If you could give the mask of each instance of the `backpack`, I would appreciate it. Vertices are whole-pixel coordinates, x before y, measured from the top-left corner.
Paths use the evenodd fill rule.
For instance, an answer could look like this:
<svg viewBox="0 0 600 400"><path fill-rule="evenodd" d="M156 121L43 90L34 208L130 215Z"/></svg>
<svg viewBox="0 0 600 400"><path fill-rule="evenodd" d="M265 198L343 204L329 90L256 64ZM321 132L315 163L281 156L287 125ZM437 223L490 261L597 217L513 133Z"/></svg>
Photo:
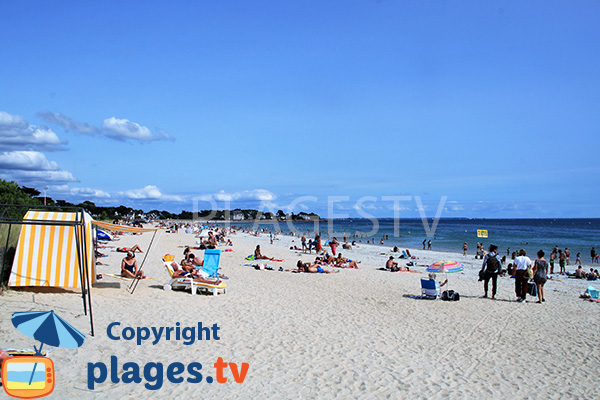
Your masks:
<svg viewBox="0 0 600 400"><path fill-rule="evenodd" d="M488 258L486 262L486 272L491 273L498 273L500 270L500 264L496 257L497 256L488 256Z"/></svg>

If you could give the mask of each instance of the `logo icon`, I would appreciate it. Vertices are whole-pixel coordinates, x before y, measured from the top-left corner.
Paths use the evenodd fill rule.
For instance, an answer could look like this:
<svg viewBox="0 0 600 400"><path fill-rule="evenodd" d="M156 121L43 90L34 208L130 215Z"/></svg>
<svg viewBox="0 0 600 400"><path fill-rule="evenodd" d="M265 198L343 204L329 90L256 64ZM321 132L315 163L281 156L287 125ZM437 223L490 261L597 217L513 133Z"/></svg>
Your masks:
<svg viewBox="0 0 600 400"><path fill-rule="evenodd" d="M12 317L12 323L20 332L42 343L37 349L34 344L35 355L31 357L23 356L6 358L2 364L2 382L5 392L10 396L25 399L38 398L48 395L54 390L55 380L54 364L51 359L44 357L41 351L44 344L55 347L66 348L76 348L82 345L85 340L84 335L52 311L45 312L15 312Z"/></svg>

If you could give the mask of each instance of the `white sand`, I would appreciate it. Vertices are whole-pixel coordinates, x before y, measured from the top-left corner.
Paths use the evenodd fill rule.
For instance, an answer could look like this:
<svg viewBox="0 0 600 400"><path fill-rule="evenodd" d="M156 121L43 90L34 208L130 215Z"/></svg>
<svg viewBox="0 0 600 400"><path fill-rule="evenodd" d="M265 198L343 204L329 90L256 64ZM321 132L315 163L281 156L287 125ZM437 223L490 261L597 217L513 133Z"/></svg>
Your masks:
<svg viewBox="0 0 600 400"><path fill-rule="evenodd" d="M482 299L483 288L476 276L481 261L457 253L411 250L419 259L418 273L392 273L375 270L384 265L389 249L370 245L342 253L361 262L359 270L342 270L337 274L296 274L288 272L260 271L240 265L259 243L264 254L287 260L282 263L268 263L275 267L294 268L297 260L311 261L315 255L299 255L288 249L294 238L284 237L270 246L268 237L233 236L235 253L222 253L221 268L229 277L227 294L216 296L162 290L168 277L159 257L168 252L181 259L182 249L176 246L195 243L192 234L164 234L144 270L152 279L142 281L133 296L126 291L127 282L105 276L92 292L96 334L76 350L54 348L50 355L56 366L56 387L52 398L189 398L268 399L340 398L351 399L390 398L421 399L454 398L494 399L499 398L600 398L598 381L600 305L579 299L589 282L561 278L547 283L547 303L537 305L531 297L526 304L514 303L514 279L499 278L499 300ZM219 356L227 362L250 363L244 383L234 383L230 372L226 372L227 384L201 382L175 384L165 380L159 391L150 391L141 383L99 383L93 392L87 389L87 362L110 362L111 354L118 358L120 377L124 362L136 362L142 367L149 362L174 363L202 362L204 376L216 376L213 364ZM31 348L34 342L17 331L9 321L13 311L54 310L87 335L89 330L80 295L9 291L0 296L0 347ZM196 326L198 322L219 325L221 340L199 341L188 347L177 341L162 341L156 345L108 339L106 326L117 320L125 326ZM409 296L420 294L420 278L425 276L425 264L451 258L465 263L465 272L448 275L451 288L461 293L460 302L417 300ZM122 254L112 252L98 268L98 273L119 272ZM145 249L152 234L122 236L119 247L138 243Z"/></svg>

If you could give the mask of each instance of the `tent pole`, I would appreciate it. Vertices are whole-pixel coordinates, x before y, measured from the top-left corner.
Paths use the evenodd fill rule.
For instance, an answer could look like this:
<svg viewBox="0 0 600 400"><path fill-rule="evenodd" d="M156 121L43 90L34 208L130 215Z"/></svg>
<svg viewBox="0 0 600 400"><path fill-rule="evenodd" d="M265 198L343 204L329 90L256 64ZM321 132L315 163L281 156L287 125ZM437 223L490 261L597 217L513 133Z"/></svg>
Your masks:
<svg viewBox="0 0 600 400"><path fill-rule="evenodd" d="M88 288L87 292L88 298L89 316L90 320L91 336L94 337L94 329L92 308L91 289L91 285L90 281L89 272L90 267L88 263L87 251L88 251L87 245L86 234L87 232L85 224L85 219L83 219L82 231L83 235L83 249L86 283ZM95 247L93 250L94 251L93 258L95 263ZM88 233L91 234L91 232Z"/></svg>
<svg viewBox="0 0 600 400"><path fill-rule="evenodd" d="M84 277L84 272L82 267L81 246L79 227L79 225L75 225L74 227L76 244L79 274L82 291L82 296L84 311L84 315L88 315L87 311L86 296L86 290L87 290Z"/></svg>
<svg viewBox="0 0 600 400"><path fill-rule="evenodd" d="M145 254L139 269L138 272L141 271L145 263L151 248L157 232L157 230L155 230L152 238L148 248ZM139 282L140 278L136 276L134 280L130 285L129 289L131 294L133 294Z"/></svg>
<svg viewBox="0 0 600 400"><path fill-rule="evenodd" d="M2 262L2 266L0 274L0 279L3 279L5 274L5 268L6 256L9 250L8 246L10 242L9 241L11 233L12 224L9 224L8 229L6 244L4 253L3 254Z"/></svg>

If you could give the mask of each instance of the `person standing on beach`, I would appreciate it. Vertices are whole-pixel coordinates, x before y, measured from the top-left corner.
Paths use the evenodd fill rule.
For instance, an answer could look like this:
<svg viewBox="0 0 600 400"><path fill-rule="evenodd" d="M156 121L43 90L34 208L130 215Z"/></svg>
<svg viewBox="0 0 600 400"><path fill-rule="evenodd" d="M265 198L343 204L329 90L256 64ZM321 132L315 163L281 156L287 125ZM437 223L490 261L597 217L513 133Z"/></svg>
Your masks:
<svg viewBox="0 0 600 400"><path fill-rule="evenodd" d="M315 245L316 252L317 254L321 254L323 250L321 242L321 239L319 234L316 234L313 243L314 247Z"/></svg>
<svg viewBox="0 0 600 400"><path fill-rule="evenodd" d="M427 239L426 239L422 242L423 246L423 250L427 249L426 248Z"/></svg>
<svg viewBox="0 0 600 400"><path fill-rule="evenodd" d="M431 250L432 248L432 242L430 239L427 244L428 246L428 248L426 249Z"/></svg>
<svg viewBox="0 0 600 400"><path fill-rule="evenodd" d="M545 254L543 250L539 250L537 253L538 259L535 261L533 269L534 275L533 279L537 286L538 302L539 303L545 302L545 292L544 285L547 281L548 265L547 261L543 258Z"/></svg>
<svg viewBox="0 0 600 400"><path fill-rule="evenodd" d="M565 248L565 251L564 251L566 259L566 264L567 266L570 265L570 252L568 248Z"/></svg>
<svg viewBox="0 0 600 400"><path fill-rule="evenodd" d="M307 247L307 240L305 235L303 234L302 238L301 239L302 246L302 250L305 254L306 253Z"/></svg>
<svg viewBox="0 0 600 400"><path fill-rule="evenodd" d="M497 291L497 279L498 275L501 271L502 267L502 261L498 253L497 255L498 246L490 245L489 248L489 253L485 255L481 268L484 272L484 298L487 298L488 294L488 288L489 280L492 279L492 299L494 299Z"/></svg>
<svg viewBox="0 0 600 400"><path fill-rule="evenodd" d="M467 255L467 251L468 247L467 242L464 242L463 245L463 256L466 256Z"/></svg>
<svg viewBox="0 0 600 400"><path fill-rule="evenodd" d="M527 269L533 264L530 258L526 256L526 252L523 248L519 252L519 256L515 257L515 262L514 264L516 269L515 274L515 291L517 298L517 302L525 302L527 291L527 285L529 278L527 274Z"/></svg>
<svg viewBox="0 0 600 400"><path fill-rule="evenodd" d="M561 250L558 250L559 265L560 269L560 274L564 274L566 271L566 266L565 268L566 261L566 257L565 253Z"/></svg>
<svg viewBox="0 0 600 400"><path fill-rule="evenodd" d="M332 253L335 257L336 254L336 250L339 243L336 237L334 237L329 243Z"/></svg>
<svg viewBox="0 0 600 400"><path fill-rule="evenodd" d="M596 258L596 254L595 247L592 247L591 251L590 255L591 253L591 259L592 263L594 263Z"/></svg>
<svg viewBox="0 0 600 400"><path fill-rule="evenodd" d="M555 261L558 256L557 252L553 249L553 250L550 256L550 274L553 275L554 275L554 265Z"/></svg>
<svg viewBox="0 0 600 400"><path fill-rule="evenodd" d="M581 265L581 254L579 251L576 256L575 266L576 265L582 266Z"/></svg>

